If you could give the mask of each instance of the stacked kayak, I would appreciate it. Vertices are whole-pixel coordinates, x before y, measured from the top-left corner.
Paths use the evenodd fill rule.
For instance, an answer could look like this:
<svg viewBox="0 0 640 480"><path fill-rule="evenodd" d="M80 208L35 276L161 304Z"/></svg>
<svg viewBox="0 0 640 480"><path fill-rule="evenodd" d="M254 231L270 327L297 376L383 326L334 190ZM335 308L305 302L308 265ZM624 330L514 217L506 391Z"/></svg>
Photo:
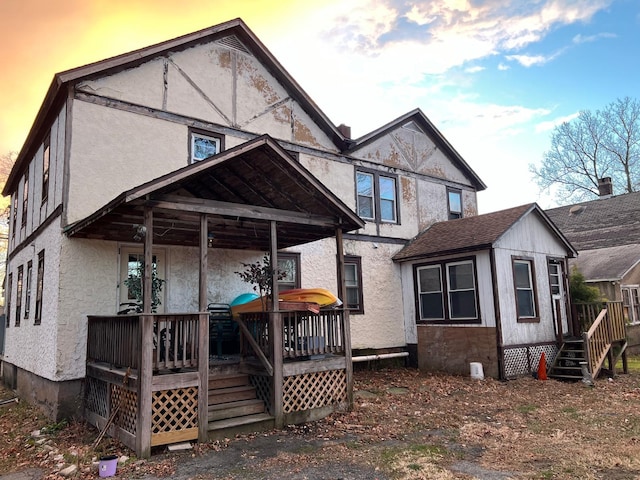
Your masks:
<svg viewBox="0 0 640 480"><path fill-rule="evenodd" d="M306 304L305 309L316 312L321 308L328 308L341 306L342 302L332 293L328 290L320 288L309 288L307 289L294 289L281 291L279 294L280 309L284 310L290 308L292 303L301 303ZM231 304L232 315L235 316L241 313L258 312L265 310L264 305L268 305L266 299L262 297L259 297L244 303Z"/></svg>

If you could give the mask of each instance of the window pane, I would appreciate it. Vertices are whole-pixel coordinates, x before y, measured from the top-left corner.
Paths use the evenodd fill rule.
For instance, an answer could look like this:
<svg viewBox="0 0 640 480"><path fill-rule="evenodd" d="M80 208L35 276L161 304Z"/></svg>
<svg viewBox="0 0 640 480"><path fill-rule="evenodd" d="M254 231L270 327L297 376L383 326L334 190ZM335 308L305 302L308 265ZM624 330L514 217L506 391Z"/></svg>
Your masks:
<svg viewBox="0 0 640 480"><path fill-rule="evenodd" d="M359 301L359 292L357 288L351 288L347 287L347 303L346 307L350 309L358 310L360 308Z"/></svg>
<svg viewBox="0 0 640 480"><path fill-rule="evenodd" d="M461 193L456 191L449 191L448 194L449 202L449 206L450 212L455 213L461 213L462 211L461 203L462 203L461 197Z"/></svg>
<svg viewBox="0 0 640 480"><path fill-rule="evenodd" d="M381 200L381 206L380 204L381 214L381 219L388 221L396 221L395 203L387 200Z"/></svg>
<svg viewBox="0 0 640 480"><path fill-rule="evenodd" d="M357 269L355 264L345 264L344 269L345 267L345 282L348 287L353 286L357 286Z"/></svg>
<svg viewBox="0 0 640 480"><path fill-rule="evenodd" d="M518 313L519 317L535 317L535 312L533 298L533 292L530 290L517 290L518 309Z"/></svg>
<svg viewBox="0 0 640 480"><path fill-rule="evenodd" d="M420 317L422 319L444 319L442 295L441 293L426 293L424 294L420 294L420 310L421 308Z"/></svg>
<svg viewBox="0 0 640 480"><path fill-rule="evenodd" d="M357 199L358 215L364 218L374 218L373 195L373 175L358 172L356 177L357 183Z"/></svg>
<svg viewBox="0 0 640 480"><path fill-rule="evenodd" d="M365 218L373 218L374 215L373 210L373 201L371 198L363 197L358 196L358 216Z"/></svg>
<svg viewBox="0 0 640 480"><path fill-rule="evenodd" d="M473 289L474 287L473 268L471 263L461 264L449 265L449 285L451 290L468 289Z"/></svg>
<svg viewBox="0 0 640 480"><path fill-rule="evenodd" d="M218 139L202 136L194 135L192 145L192 161L199 161L207 158L218 153L219 140Z"/></svg>
<svg viewBox="0 0 640 480"><path fill-rule="evenodd" d="M418 273L419 275L419 284L420 292L441 292L441 283L440 268L438 267L421 268Z"/></svg>
<svg viewBox="0 0 640 480"><path fill-rule="evenodd" d="M515 262L515 279L517 288L531 288L530 280L529 267L529 262Z"/></svg>
<svg viewBox="0 0 640 480"><path fill-rule="evenodd" d="M450 299L451 317L452 319L467 318L477 318L475 298L475 290L467 290L465 291L450 292Z"/></svg>
<svg viewBox="0 0 640 480"><path fill-rule="evenodd" d="M296 264L296 260L293 258L286 258L284 259L278 258L278 269L281 274L284 275L278 282L285 283L296 283L296 271L297 269Z"/></svg>

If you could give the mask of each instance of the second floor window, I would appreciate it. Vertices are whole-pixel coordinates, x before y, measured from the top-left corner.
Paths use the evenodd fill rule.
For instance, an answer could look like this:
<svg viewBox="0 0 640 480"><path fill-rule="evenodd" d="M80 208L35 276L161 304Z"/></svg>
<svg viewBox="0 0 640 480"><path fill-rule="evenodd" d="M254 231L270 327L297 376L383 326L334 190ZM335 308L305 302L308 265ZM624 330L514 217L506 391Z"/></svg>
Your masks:
<svg viewBox="0 0 640 480"><path fill-rule="evenodd" d="M397 180L395 176L389 175L383 175L374 171L356 171L357 206L358 215L364 219L371 220L376 222L397 223Z"/></svg>
<svg viewBox="0 0 640 480"><path fill-rule="evenodd" d="M21 222L22 226L25 226L27 221L28 202L29 188L28 172L24 175L23 192L23 198L22 213L22 217Z"/></svg>
<svg viewBox="0 0 640 480"><path fill-rule="evenodd" d="M221 152L222 148L222 141L220 137L194 132L190 132L190 163L195 163Z"/></svg>
<svg viewBox="0 0 640 480"><path fill-rule="evenodd" d="M42 188L42 203L46 202L48 197L49 183L49 174L50 152L50 137L48 136L44 140L43 161Z"/></svg>
<svg viewBox="0 0 640 480"><path fill-rule="evenodd" d="M447 189L448 203L448 216L449 220L454 219L462 218L462 193L460 190L452 189Z"/></svg>

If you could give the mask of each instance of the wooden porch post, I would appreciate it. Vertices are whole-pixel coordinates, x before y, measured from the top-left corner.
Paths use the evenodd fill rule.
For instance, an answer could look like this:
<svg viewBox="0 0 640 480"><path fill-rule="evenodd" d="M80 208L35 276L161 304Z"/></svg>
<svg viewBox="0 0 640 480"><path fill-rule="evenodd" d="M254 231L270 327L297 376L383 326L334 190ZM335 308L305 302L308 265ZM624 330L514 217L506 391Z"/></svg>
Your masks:
<svg viewBox="0 0 640 480"><path fill-rule="evenodd" d="M153 215L152 208L145 206L144 209L144 226L146 230L146 233L144 237L144 261L143 284L143 313L151 313L152 309L152 281L153 259Z"/></svg>
<svg viewBox="0 0 640 480"><path fill-rule="evenodd" d="M269 314L270 322L270 328L269 335L271 346L271 350L273 370L273 405L276 429L284 427L283 404L283 330L282 319L278 303L278 285L277 264L278 260L277 253L277 236L276 221L271 220L270 223L270 262L273 272L271 281L272 289L272 308L273 312Z"/></svg>
<svg viewBox="0 0 640 480"><path fill-rule="evenodd" d="M143 458L149 458L151 449L152 401L152 387L153 319L149 314L151 314L153 257L152 253L153 245L153 215L151 207L144 207L144 225L146 232L144 239L143 303L143 314L138 317L140 328L140 344L139 363L137 400L136 454Z"/></svg>
<svg viewBox="0 0 640 480"><path fill-rule="evenodd" d="M351 345L350 326L349 311L346 307L347 297L345 274L345 268L343 244L343 233L341 228L336 228L336 242L338 271L340 280L339 291L339 296L344 303L343 308L344 328L343 332L346 372L347 394L348 409L353 409L353 369Z"/></svg>
<svg viewBox="0 0 640 480"><path fill-rule="evenodd" d="M198 390L198 438L201 443L207 441L208 435L208 386L209 364L209 326L208 315L200 314L198 325L198 349L199 353L198 362L198 371L199 375ZM205 312L207 308L207 303L208 281L207 277L208 269L208 215L202 214L200 218L200 256L199 279L199 308L200 312Z"/></svg>

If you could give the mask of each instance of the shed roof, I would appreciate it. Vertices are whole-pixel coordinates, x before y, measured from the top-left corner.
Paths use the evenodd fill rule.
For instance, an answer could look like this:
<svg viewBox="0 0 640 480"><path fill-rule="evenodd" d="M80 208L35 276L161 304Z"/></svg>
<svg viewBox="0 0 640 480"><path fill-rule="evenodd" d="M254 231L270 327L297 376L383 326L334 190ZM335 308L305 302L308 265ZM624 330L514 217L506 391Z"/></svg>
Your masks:
<svg viewBox="0 0 640 480"><path fill-rule="evenodd" d="M584 276L586 281L621 281L631 269L640 263L640 243L631 244L580 251L578 258L572 260L572 265L575 265Z"/></svg>
<svg viewBox="0 0 640 480"><path fill-rule="evenodd" d="M589 250L638 243L640 236L640 192L634 192L556 208L546 210L547 214L551 219L579 251Z"/></svg>
<svg viewBox="0 0 640 480"><path fill-rule="evenodd" d="M349 231L364 227L364 222L337 197L309 172L297 162L268 135L264 135L202 161L185 167L124 192L112 201L88 217L68 226L65 230L68 236L131 242L136 233L136 227L143 224L145 207L153 208L153 244L185 245L198 246L201 214L208 214L208 230L212 238L212 246L219 248L269 250L271 221L277 221L278 249L334 236L338 228Z"/></svg>
<svg viewBox="0 0 640 480"><path fill-rule="evenodd" d="M491 248L504 234L522 218L531 212L535 212L542 220L558 237L565 245L569 253L575 255L575 251L571 245L544 213L537 204L533 203L504 210L471 217L435 223L420 233L406 246L392 258L396 261L405 261L480 250Z"/></svg>

